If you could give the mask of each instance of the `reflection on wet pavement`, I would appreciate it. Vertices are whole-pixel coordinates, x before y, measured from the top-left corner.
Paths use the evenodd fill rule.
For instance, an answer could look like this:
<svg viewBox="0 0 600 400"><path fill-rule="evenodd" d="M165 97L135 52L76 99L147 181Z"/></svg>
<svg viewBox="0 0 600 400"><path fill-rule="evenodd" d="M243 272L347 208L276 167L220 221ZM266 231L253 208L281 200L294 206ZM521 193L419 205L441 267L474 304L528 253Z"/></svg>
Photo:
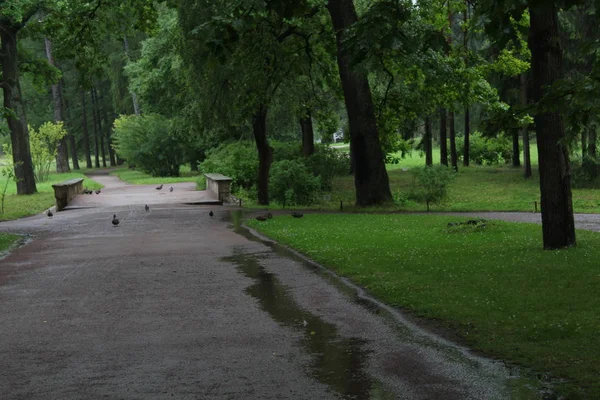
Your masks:
<svg viewBox="0 0 600 400"><path fill-rule="evenodd" d="M394 395L386 391L377 380L371 377L365 370L368 353L365 349L366 340L358 338L345 338L338 335L336 326L321 319L300 308L296 303L286 287L282 285L274 275L266 271L260 264L260 254L245 254L243 249L236 249L233 256L224 258L223 261L234 263L242 273L256 281L254 285L247 288L246 292L258 300L261 308L270 314L273 319L283 326L299 330L302 334L299 342L309 353L312 357L309 373L316 379L328 385L345 399L394 399Z"/></svg>

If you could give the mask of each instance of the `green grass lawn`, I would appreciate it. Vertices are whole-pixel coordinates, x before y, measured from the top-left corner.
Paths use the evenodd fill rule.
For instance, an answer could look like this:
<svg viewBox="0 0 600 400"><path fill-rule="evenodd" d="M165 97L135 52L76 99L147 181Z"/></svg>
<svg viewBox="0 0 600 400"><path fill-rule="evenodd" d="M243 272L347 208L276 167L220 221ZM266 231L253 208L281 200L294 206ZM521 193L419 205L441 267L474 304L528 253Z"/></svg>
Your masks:
<svg viewBox="0 0 600 400"><path fill-rule="evenodd" d="M84 186L93 189L103 188L102 185L88 178L82 174L73 172L63 174L51 173L47 182L36 183L38 193L31 195L16 196L16 184L13 182L9 182L5 204L4 214L0 214L0 220L11 220L39 213L49 208L55 204L55 199L52 184L75 178L84 178ZM6 181L6 177L0 176L0 190L4 188Z"/></svg>
<svg viewBox="0 0 600 400"><path fill-rule="evenodd" d="M461 219L447 216L382 214L309 214L302 219L280 216L262 223L252 219L248 224L283 244L288 245L364 287L381 300L425 318L433 319L455 332L471 347L496 357L568 380L558 388L569 399L600 399L600 320L598 312L600 306L600 234L578 230L578 247L566 250L542 251L541 229L539 225L491 222L483 229L447 228L447 224Z"/></svg>
<svg viewBox="0 0 600 400"><path fill-rule="evenodd" d="M125 182L132 184L165 184L183 182L196 182L199 190L204 189L204 176L194 171L190 170L189 166L181 166L180 177L154 177L139 170L130 169L126 167L116 169L110 174L117 176Z"/></svg>

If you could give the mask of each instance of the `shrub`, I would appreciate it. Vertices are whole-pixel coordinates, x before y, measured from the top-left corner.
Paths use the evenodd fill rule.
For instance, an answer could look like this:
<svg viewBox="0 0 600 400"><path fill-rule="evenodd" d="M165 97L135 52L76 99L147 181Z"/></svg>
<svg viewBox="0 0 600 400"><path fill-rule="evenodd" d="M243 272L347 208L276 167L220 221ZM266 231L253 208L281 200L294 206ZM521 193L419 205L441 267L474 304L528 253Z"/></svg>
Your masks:
<svg viewBox="0 0 600 400"><path fill-rule="evenodd" d="M120 156L153 176L179 176L180 165L184 162L184 150L180 139L173 128L171 121L164 117L154 114L149 114L141 116L122 116L115 120L114 126L113 147Z"/></svg>
<svg viewBox="0 0 600 400"><path fill-rule="evenodd" d="M572 161L572 186L575 188L580 188L593 186L593 185L600 173L600 160L590 156L586 156L581 159Z"/></svg>
<svg viewBox="0 0 600 400"><path fill-rule="evenodd" d="M272 141L271 144L274 150L273 153L273 162L285 160L291 160L298 159L302 157L302 146L297 142Z"/></svg>
<svg viewBox="0 0 600 400"><path fill-rule="evenodd" d="M444 199L447 194L447 188L455 176L454 172L451 168L441 165L435 165L412 169L415 175L415 180L411 195L412 199L426 203L428 213L430 209L430 203L435 203Z"/></svg>
<svg viewBox="0 0 600 400"><path fill-rule="evenodd" d="M512 158L512 142L507 136L501 136L494 138L484 138L477 132L470 135L469 158L471 162L480 165L486 164L487 165L497 164L502 161L506 163L510 162ZM457 152L461 158L464 153L464 137L456 138Z"/></svg>
<svg viewBox="0 0 600 400"><path fill-rule="evenodd" d="M293 160L284 160L273 163L270 173L270 197L275 201L284 205L309 205L314 202L321 186L320 179L312 174L301 161Z"/></svg>
<svg viewBox="0 0 600 400"><path fill-rule="evenodd" d="M57 123L47 122L40 126L37 131L29 126L29 135L31 156L33 165L35 178L37 182L45 182L48 178L50 168L57 155L57 147L60 141L67 133L63 126L62 122Z"/></svg>
<svg viewBox="0 0 600 400"><path fill-rule="evenodd" d="M341 152L329 146L320 145L315 147L315 153L308 157L305 161L306 166L310 169L314 176L319 176L321 181L321 189L324 191L331 191L334 176L346 175L349 174L350 166L350 159L348 153Z"/></svg>
<svg viewBox="0 0 600 400"><path fill-rule="evenodd" d="M200 168L203 173L220 173L232 178L232 190L236 191L241 188L245 189L249 189L256 184L258 167L258 157L255 145L249 141L240 141L223 144L208 151L206 158L201 164Z"/></svg>

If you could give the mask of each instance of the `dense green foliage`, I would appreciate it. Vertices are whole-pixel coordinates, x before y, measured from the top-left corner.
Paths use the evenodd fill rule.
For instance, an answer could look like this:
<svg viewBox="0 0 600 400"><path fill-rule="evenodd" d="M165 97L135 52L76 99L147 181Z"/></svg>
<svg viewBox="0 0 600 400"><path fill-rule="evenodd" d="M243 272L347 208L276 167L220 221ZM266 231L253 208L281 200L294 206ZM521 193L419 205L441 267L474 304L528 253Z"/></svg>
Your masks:
<svg viewBox="0 0 600 400"><path fill-rule="evenodd" d="M472 163L479 165L490 165L497 164L501 162L508 163L512 160L512 144L506 136L500 136L492 138L483 137L479 132L474 132L470 137L470 147L469 158ZM460 154L464 154L464 137L460 137L456 139L457 151Z"/></svg>
<svg viewBox="0 0 600 400"><path fill-rule="evenodd" d="M157 114L149 114L141 116L122 116L115 121L114 142L114 148L118 154L138 167L154 176L179 176L179 170L183 161L184 147L179 139L171 121Z"/></svg>
<svg viewBox="0 0 600 400"><path fill-rule="evenodd" d="M444 199L447 195L449 185L455 176L455 172L447 166L440 165L438 166L429 166L413 169L415 180L410 196L414 199L425 203L428 213L430 210L430 204L438 202Z"/></svg>
<svg viewBox="0 0 600 400"><path fill-rule="evenodd" d="M238 142L227 143L208 151L206 158L199 168L205 173L220 173L231 178L234 192L239 188L248 189L252 188L256 182L256 173L258 164L258 160L253 143L240 141Z"/></svg>
<svg viewBox="0 0 600 400"><path fill-rule="evenodd" d="M37 129L29 128L29 134L32 160L34 168L35 177L37 182L44 182L48 180L50 169L57 155L57 145L60 140L67 135L62 122L56 123L46 122Z"/></svg>
<svg viewBox="0 0 600 400"><path fill-rule="evenodd" d="M321 184L319 177L313 175L307 168L304 163L298 160L284 160L273 163L270 173L271 187L271 197L277 202L284 205L309 205L313 203L317 194L320 190Z"/></svg>
<svg viewBox="0 0 600 400"><path fill-rule="evenodd" d="M600 399L600 383L597 378L600 371L600 339L595 311L600 305L600 266L596 261L600 255L600 234L580 231L578 248L547 253L541 249L540 226L531 224L514 224L488 221L484 228L449 230L447 224L466 220L450 216L396 215L339 215L307 214L301 221L282 214L262 224L250 220L249 225L276 240L297 250L366 288L381 300L421 316L434 319L455 332L471 346L494 356L550 373L553 377L566 379L557 386L566 399ZM361 241L356 241L356 232L361 232Z"/></svg>

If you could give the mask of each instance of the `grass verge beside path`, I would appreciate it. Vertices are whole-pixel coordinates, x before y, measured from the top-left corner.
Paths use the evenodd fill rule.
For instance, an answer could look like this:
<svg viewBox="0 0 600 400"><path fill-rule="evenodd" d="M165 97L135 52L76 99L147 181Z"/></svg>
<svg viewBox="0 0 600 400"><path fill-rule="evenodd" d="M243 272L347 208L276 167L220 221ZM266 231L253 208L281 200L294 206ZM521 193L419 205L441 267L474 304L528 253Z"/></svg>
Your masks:
<svg viewBox="0 0 600 400"><path fill-rule="evenodd" d="M1 257L3 253L9 249L19 238L19 236L10 234L0 233L0 257Z"/></svg>
<svg viewBox="0 0 600 400"><path fill-rule="evenodd" d="M437 320L443 325L453 330L473 348L494 356L568 380L557 387L568 399L600 399L600 320L598 313L600 304L600 234L586 231L578 231L578 247L559 251L542 251L540 225L497 222L488 222L485 228L477 229L461 226L450 232L446 224L462 220L456 217L423 215L309 214L302 219L280 216L262 223L252 219L248 224L283 244L288 245L364 287L384 302L410 311L419 316Z"/></svg>
<svg viewBox="0 0 600 400"><path fill-rule="evenodd" d="M181 171L181 177L154 177L141 171L127 168L120 168L110 173L116 176L123 181L132 184L146 185L155 184L157 185L184 182L196 182L198 190L203 190L205 185L204 176L199 175L198 172L190 171L189 167L182 166Z"/></svg>
<svg viewBox="0 0 600 400"><path fill-rule="evenodd" d="M53 184L76 178L84 178L84 186L90 189L98 189L104 186L79 173L50 173L48 181L36 184L38 192L31 195L16 195L16 184L10 181L5 202L5 210L4 214L0 214L0 221L5 220L12 220L28 216L37 214L53 206L55 203L54 191L51 184ZM6 177L0 177L0 189L4 187Z"/></svg>

